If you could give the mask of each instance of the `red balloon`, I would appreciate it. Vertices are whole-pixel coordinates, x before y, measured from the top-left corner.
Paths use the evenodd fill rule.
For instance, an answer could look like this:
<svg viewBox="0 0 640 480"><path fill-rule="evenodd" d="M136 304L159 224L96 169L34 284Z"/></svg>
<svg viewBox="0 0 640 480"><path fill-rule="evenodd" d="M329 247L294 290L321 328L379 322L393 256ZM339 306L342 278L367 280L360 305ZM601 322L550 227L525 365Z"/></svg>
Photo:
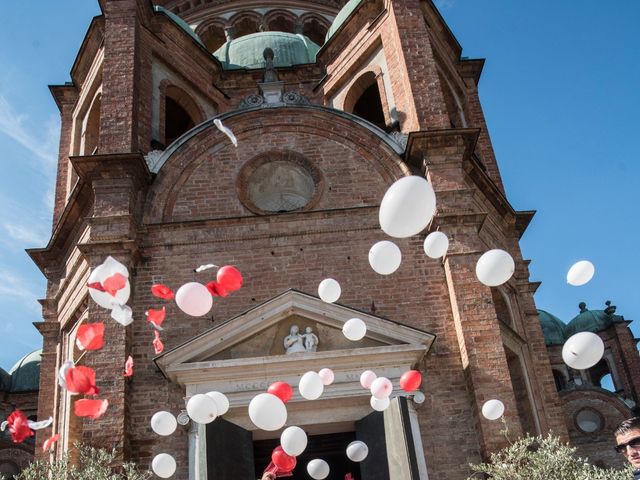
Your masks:
<svg viewBox="0 0 640 480"><path fill-rule="evenodd" d="M287 403L291 398L293 394L293 390L291 386L285 382L279 381L274 383L269 386L267 392L276 396L281 399L283 403Z"/></svg>
<svg viewBox="0 0 640 480"><path fill-rule="evenodd" d="M295 457L287 454L280 445L273 450L272 455L272 461L274 465L276 465L281 472L291 472L296 466L297 461Z"/></svg>
<svg viewBox="0 0 640 480"><path fill-rule="evenodd" d="M411 370L406 372L401 376L400 381L400 385L403 390L409 392L413 391L419 388L422 381L422 376L420 372L416 370Z"/></svg>
<svg viewBox="0 0 640 480"><path fill-rule="evenodd" d="M239 270L232 266L227 265L220 268L217 273L217 281L220 286L225 290L229 292L235 291L241 288L243 281L242 276Z"/></svg>

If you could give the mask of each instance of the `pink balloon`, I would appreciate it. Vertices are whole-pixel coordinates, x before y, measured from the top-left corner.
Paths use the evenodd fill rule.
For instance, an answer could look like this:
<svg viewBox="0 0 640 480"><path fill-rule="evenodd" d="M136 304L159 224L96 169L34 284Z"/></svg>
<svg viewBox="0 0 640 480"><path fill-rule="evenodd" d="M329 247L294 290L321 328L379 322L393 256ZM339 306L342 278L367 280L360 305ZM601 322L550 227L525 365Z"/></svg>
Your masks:
<svg viewBox="0 0 640 480"><path fill-rule="evenodd" d="M318 373L322 381L325 386L331 385L334 381L335 377L334 373L331 369L327 368L322 368Z"/></svg>
<svg viewBox="0 0 640 480"><path fill-rule="evenodd" d="M374 372L370 370L367 370L362 373L360 378L360 382L363 388L368 389L370 389L373 382L377 377L377 376Z"/></svg>
<svg viewBox="0 0 640 480"><path fill-rule="evenodd" d="M392 392L393 388L392 384L390 380L384 377L378 377L372 382L370 389L371 393L375 398L380 399L388 398Z"/></svg>

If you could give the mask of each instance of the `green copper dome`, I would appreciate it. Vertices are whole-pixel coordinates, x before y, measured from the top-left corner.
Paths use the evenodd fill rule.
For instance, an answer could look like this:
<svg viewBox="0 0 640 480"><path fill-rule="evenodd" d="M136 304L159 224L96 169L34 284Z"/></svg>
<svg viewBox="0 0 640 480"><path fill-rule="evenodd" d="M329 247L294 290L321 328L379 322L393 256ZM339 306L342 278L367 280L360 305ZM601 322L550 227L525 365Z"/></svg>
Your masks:
<svg viewBox="0 0 640 480"><path fill-rule="evenodd" d="M566 333L568 337L579 332L592 332L596 333L606 329L614 323L619 323L624 321L624 317L614 314L616 307L608 307L607 310L588 310L585 303L580 303L580 313L569 322Z"/></svg>
<svg viewBox="0 0 640 480"><path fill-rule="evenodd" d="M304 35L281 32L259 32L228 41L212 54L223 64L224 69L228 70L245 68L250 69L256 69L265 68L264 50L269 47L274 52L274 67L287 67L304 64L315 63L316 55L320 47Z"/></svg>
<svg viewBox="0 0 640 480"><path fill-rule="evenodd" d="M25 356L14 365L9 372L11 376L11 383L10 392L22 392L39 390L40 366L42 350L37 350Z"/></svg>
<svg viewBox="0 0 640 480"><path fill-rule="evenodd" d="M345 5L339 12L335 18L332 24L329 28L326 35L325 40L325 44L335 33L347 20L355 11L359 6L363 0L351 0L345 4Z"/></svg>
<svg viewBox="0 0 640 480"><path fill-rule="evenodd" d="M552 314L543 310L537 310L546 345L563 345L566 339L565 332L567 327L559 318Z"/></svg>
<svg viewBox="0 0 640 480"><path fill-rule="evenodd" d="M10 390L11 384L11 377L4 369L0 368L0 392L6 392Z"/></svg>

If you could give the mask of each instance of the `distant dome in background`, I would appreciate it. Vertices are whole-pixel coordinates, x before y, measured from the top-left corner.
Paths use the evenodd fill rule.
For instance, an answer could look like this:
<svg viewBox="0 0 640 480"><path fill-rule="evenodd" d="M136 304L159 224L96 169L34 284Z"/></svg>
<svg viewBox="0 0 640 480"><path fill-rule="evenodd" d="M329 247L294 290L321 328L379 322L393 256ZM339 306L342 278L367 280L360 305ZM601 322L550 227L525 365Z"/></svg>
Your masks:
<svg viewBox="0 0 640 480"><path fill-rule="evenodd" d="M13 393L37 391L39 387L41 356L42 350L39 349L21 358L7 373L0 369L0 391L4 391Z"/></svg>

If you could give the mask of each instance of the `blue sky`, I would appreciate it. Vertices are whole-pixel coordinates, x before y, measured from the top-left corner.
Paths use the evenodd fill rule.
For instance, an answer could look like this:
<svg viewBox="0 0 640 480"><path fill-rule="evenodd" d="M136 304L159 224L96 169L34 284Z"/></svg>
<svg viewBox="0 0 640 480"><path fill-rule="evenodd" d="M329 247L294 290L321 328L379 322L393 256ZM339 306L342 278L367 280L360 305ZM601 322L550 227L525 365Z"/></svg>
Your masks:
<svg viewBox="0 0 640 480"><path fill-rule="evenodd" d="M480 86L481 99L510 201L516 209L539 211L521 242L525 258L531 258L532 279L544 282L536 295L537 305L568 321L578 313L578 302L585 301L591 309L601 309L608 298L618 306L618 313L636 321L632 329L640 338L640 308L638 300L640 257L637 246L640 237L639 216L640 164L634 142L640 131L638 112L640 105L640 37L637 33L640 1L622 0L608 4L593 0L515 2L511 0L439 0L440 11L464 49L463 56L487 58ZM34 0L4 4L0 35L0 161L4 172L0 179L0 307L0 366L7 369L21 356L40 346L40 336L30 323L41 319L37 299L44 296L44 280L23 249L46 244L50 230L59 123L57 109L46 86L69 81L69 72L91 18L100 12L96 0ZM596 276L588 285L577 288L565 284L566 271L575 261L587 258L596 264Z"/></svg>

